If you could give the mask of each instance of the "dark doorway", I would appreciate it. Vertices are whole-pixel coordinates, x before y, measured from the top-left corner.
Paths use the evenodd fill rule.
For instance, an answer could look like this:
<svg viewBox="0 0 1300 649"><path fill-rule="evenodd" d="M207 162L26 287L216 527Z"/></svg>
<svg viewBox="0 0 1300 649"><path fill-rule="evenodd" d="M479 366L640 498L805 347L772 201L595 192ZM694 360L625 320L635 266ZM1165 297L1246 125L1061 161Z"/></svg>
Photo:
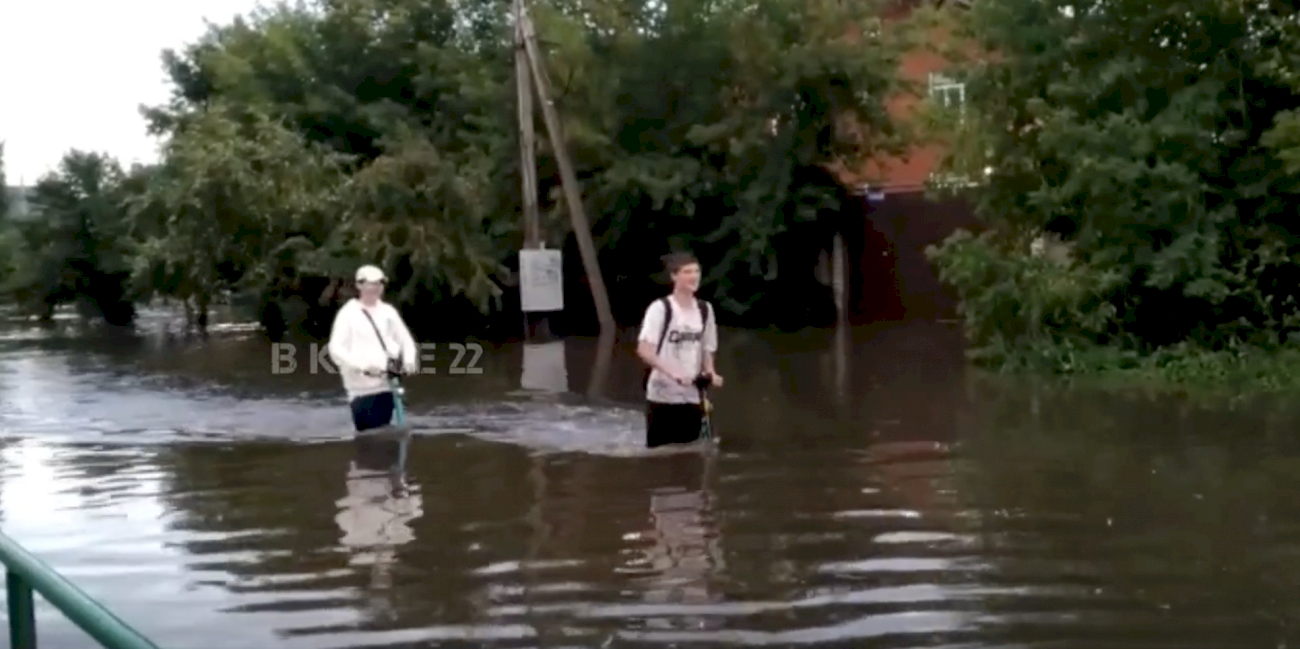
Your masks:
<svg viewBox="0 0 1300 649"><path fill-rule="evenodd" d="M936 271L925 256L926 246L940 243L960 227L976 232L982 229L970 204L959 198L940 200L928 199L923 192L885 194L882 200L868 202L864 196L853 197L861 202L863 218L860 237L846 236L847 253L852 261L850 310L852 324L888 321L934 320L956 318L957 299L951 290L940 282Z"/></svg>

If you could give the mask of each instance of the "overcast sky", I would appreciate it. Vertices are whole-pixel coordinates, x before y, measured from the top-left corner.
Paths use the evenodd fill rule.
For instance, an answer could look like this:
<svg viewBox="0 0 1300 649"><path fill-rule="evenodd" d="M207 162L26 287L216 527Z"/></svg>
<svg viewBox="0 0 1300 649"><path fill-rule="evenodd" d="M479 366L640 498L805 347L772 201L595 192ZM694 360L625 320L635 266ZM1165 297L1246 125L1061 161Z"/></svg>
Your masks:
<svg viewBox="0 0 1300 649"><path fill-rule="evenodd" d="M262 4L255 0L41 0L4 2L3 18L0 22L0 141L5 142L4 161L8 184L31 184L56 165L63 154L72 148L109 153L128 167L133 161L150 162L156 158L155 141L147 136L138 105L161 103L169 97L159 54L167 47L179 48L204 33L204 19L221 24Z"/></svg>

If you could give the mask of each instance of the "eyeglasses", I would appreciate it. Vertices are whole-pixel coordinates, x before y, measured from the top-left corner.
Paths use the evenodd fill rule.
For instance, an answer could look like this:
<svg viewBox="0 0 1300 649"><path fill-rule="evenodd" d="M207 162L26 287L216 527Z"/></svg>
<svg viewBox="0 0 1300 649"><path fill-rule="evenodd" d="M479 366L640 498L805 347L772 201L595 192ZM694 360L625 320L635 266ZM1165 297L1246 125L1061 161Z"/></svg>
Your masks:
<svg viewBox="0 0 1300 649"><path fill-rule="evenodd" d="M362 286L368 284L374 284L382 286L386 284L386 279L381 279L379 280L361 280L357 281L357 286Z"/></svg>

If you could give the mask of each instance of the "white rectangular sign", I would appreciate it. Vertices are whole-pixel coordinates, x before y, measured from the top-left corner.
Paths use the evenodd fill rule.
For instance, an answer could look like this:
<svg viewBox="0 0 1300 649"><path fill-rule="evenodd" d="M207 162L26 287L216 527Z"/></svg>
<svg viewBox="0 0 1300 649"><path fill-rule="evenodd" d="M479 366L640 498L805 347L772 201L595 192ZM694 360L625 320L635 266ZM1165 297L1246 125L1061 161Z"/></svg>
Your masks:
<svg viewBox="0 0 1300 649"><path fill-rule="evenodd" d="M546 249L527 249L520 251L520 280L522 311L527 312L563 311L563 284L561 251Z"/></svg>

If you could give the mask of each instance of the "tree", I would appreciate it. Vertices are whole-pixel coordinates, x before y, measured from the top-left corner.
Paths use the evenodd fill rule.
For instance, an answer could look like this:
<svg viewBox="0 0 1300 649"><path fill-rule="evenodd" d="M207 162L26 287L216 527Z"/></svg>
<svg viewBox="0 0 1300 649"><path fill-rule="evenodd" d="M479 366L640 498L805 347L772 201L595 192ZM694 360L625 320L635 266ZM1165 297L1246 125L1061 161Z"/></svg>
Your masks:
<svg viewBox="0 0 1300 649"><path fill-rule="evenodd" d="M501 292L496 276L508 248L500 243L514 230L495 226L504 222L500 196L515 197L508 189L510 166L497 165L510 145L506 66L494 71L483 59L491 55L454 41L453 12L447 4L351 0L304 6L281 5L215 30L184 53L164 56L177 89L171 105L147 111L156 132L179 138L189 120L218 103L231 123L271 119L320 151L333 150L339 167L353 176L334 176L334 186L316 185L331 208L309 240L292 236L263 267L279 271L243 287L267 290L267 325L284 316L295 322L313 318L283 301L301 302L294 279L314 274L345 278L359 262L383 261L398 271L394 287L409 305L416 297L463 297L487 309ZM458 196L459 188L475 188Z"/></svg>
<svg viewBox="0 0 1300 649"><path fill-rule="evenodd" d="M2 221L8 216L10 207L10 195L5 174L4 157L4 149L5 143L0 140L0 221Z"/></svg>
<svg viewBox="0 0 1300 649"><path fill-rule="evenodd" d="M894 85L895 54L890 41L853 38L846 27L868 11L859 3L758 0L723 4L694 0L649 4L586 0L536 8L535 14L568 141L604 248L603 263L647 283L634 264L659 257L671 241L696 248L712 270L715 290L732 311L743 311L778 280L774 242L788 232L792 243L816 250L830 240L798 243L803 235L831 228L844 192L821 167L898 143L882 102ZM248 125L265 116L309 141L346 156L344 203L322 255L295 257L295 265L360 257L392 265L403 304L435 309L470 303L485 313L499 307L509 258L519 246L518 154L515 138L511 30L505 1L485 0L463 3L404 0L322 0L267 9L213 30L198 43L163 57L175 89L170 104L147 110L155 132L179 139L192 121L218 103L231 122ZM552 245L560 244L568 230L555 192L553 152L543 150L539 159ZM788 276L811 275L812 262ZM791 284L801 303L808 295ZM862 128L844 126L852 116ZM645 302L634 293L637 312Z"/></svg>
<svg viewBox="0 0 1300 649"><path fill-rule="evenodd" d="M550 54L553 78L564 79L559 98L581 175L589 179L587 189L605 253L603 261L617 268L612 275L643 275L647 240L651 251L668 244L695 249L704 260L724 309L741 314L765 296L785 306L807 302L813 258L828 244L845 192L822 168L840 161L857 161L869 154L896 151L901 141L883 102L897 87L897 56L906 33L854 36L848 26L864 24L878 8L872 3L805 2L769 0L717 4L700 0L674 0L666 3L629 5L594 1L557 4L538 9L539 30L555 43ZM778 263L781 235L798 232L786 250L807 246L805 262ZM784 283L797 276L809 283Z"/></svg>
<svg viewBox="0 0 1300 649"><path fill-rule="evenodd" d="M211 302L219 293L240 289L262 290L275 283L292 251L322 246L335 226L337 194L341 186L340 160L265 115L234 110L216 101L201 112L192 114L164 147L163 164L145 184L146 190L133 202L133 222L139 241L132 277L139 286L182 300L192 323L205 328Z"/></svg>
<svg viewBox="0 0 1300 649"><path fill-rule="evenodd" d="M60 304L75 303L87 314L93 313L116 325L130 324L135 311L127 295L128 264L120 241L124 231L121 188L122 172L116 161L105 155L74 150L65 155L56 171L43 177L34 189L30 202L43 218L18 227L30 255L10 279L6 289L22 303L37 310L44 318L49 318Z"/></svg>
<svg viewBox="0 0 1300 649"><path fill-rule="evenodd" d="M397 299L408 303L420 295L433 300L460 294L473 297L484 311L502 294L495 277L504 271L500 262L509 251L502 248L500 221L494 222L491 217L498 212L498 201L492 181L492 158L480 155L474 160L445 155L423 139L414 137L399 144L353 176L347 197L349 218L335 232L337 243L355 259L377 259L386 266L400 268Z"/></svg>
<svg viewBox="0 0 1300 649"><path fill-rule="evenodd" d="M12 223L8 222L10 193L6 182L4 170L4 143L0 141L0 287L7 286L15 274L23 267L25 247L21 235Z"/></svg>
<svg viewBox="0 0 1300 649"><path fill-rule="evenodd" d="M1227 3L1199 0L1166 4L1137 1L994 0L975 4L966 33L996 55L967 66L969 101L965 145L964 172L991 167L987 181L975 191L981 214L1002 231L997 244L957 240L936 255L950 278L965 277L968 321L993 322L998 316L978 308L997 291L1019 306L1017 318L1052 322L1041 335L1055 341L1112 344L1143 352L1180 341L1215 350L1243 344L1275 347L1299 326L1300 242L1293 215L1299 205L1297 175L1283 166L1292 142L1278 134L1300 102L1286 64L1296 53L1295 10L1285 2ZM1022 263L1030 239L1044 231L1061 234L1074 251L1074 265ZM1030 293L1027 272L1050 272L1054 278ZM1073 290L1072 302L1053 312L1046 304ZM989 285L988 272L1018 279ZM1103 321L1084 326L1082 319L1100 313ZM991 344L998 334L988 332L979 344ZM1122 280L1107 284L1102 277L1116 273ZM1078 292L1082 283L1102 289Z"/></svg>

